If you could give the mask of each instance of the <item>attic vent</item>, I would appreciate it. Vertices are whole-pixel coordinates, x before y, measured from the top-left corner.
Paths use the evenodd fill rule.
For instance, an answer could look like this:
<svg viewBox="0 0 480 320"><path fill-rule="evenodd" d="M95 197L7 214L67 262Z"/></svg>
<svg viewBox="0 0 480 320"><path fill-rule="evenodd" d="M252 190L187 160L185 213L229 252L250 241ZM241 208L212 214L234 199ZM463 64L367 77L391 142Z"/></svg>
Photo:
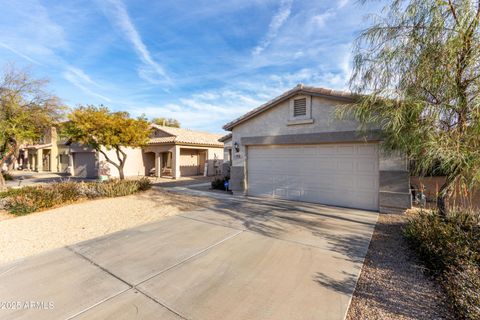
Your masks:
<svg viewBox="0 0 480 320"><path fill-rule="evenodd" d="M307 110L307 103L306 98L302 98L298 99L294 99L293 112L293 116L296 117L302 116L306 116Z"/></svg>

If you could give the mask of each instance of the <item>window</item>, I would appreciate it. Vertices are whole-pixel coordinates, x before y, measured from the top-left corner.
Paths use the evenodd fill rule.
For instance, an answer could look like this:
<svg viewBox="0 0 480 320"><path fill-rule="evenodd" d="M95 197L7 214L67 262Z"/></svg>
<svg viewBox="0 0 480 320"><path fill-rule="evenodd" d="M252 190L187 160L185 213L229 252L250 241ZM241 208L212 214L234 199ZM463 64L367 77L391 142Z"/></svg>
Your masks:
<svg viewBox="0 0 480 320"><path fill-rule="evenodd" d="M301 98L299 99L294 99L293 112L293 116L295 117L306 116L307 112L307 99L305 98Z"/></svg>

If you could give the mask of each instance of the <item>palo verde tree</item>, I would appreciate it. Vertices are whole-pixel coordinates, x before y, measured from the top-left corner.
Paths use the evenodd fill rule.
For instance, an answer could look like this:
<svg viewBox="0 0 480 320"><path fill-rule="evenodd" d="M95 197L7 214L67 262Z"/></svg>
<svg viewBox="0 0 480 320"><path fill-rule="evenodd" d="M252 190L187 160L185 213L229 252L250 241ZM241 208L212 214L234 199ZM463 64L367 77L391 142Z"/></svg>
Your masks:
<svg viewBox="0 0 480 320"><path fill-rule="evenodd" d="M445 215L447 209L446 204L456 185L462 185L467 191L480 186L480 35L479 31L480 1L458 0L441 1L435 0L392 0L384 10L382 16L375 17L372 25L362 32L356 43L353 72L350 82L351 90L361 95L359 101L343 109L342 115L350 114L359 119L363 129L375 124L385 132L385 149L401 150L416 164L414 169L419 176L435 168L446 174L446 182L441 186L437 201L440 212Z"/></svg>
<svg viewBox="0 0 480 320"><path fill-rule="evenodd" d="M135 119L131 118L127 112L112 112L107 108L103 106L98 107L92 106L80 106L72 111L68 116L69 121L65 125L64 131L66 136L73 142L89 146L103 155L107 162L111 164L118 169L120 179L124 179L124 166L127 159L127 155L123 148L128 147L141 147L147 143L150 133L150 126L147 120L142 117ZM116 159L112 159L108 151L114 149Z"/></svg>
<svg viewBox="0 0 480 320"><path fill-rule="evenodd" d="M15 68L13 65L7 65L0 79L0 168L8 160L14 158L21 144L34 142L43 135L46 129L50 127L59 119L64 108L57 97L47 92L45 88L49 81L38 79L34 79L29 72ZM0 172L0 189L5 189L5 182L2 174Z"/></svg>

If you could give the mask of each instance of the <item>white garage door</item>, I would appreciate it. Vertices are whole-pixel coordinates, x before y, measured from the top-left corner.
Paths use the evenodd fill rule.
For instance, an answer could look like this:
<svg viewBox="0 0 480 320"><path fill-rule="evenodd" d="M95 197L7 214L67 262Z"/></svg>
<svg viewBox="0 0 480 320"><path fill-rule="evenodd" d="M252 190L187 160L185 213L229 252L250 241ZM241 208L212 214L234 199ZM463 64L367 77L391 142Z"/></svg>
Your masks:
<svg viewBox="0 0 480 320"><path fill-rule="evenodd" d="M372 210L378 210L378 186L379 182L378 157L378 144L330 144L326 145L274 146L248 146L247 179L249 195L277 198Z"/></svg>

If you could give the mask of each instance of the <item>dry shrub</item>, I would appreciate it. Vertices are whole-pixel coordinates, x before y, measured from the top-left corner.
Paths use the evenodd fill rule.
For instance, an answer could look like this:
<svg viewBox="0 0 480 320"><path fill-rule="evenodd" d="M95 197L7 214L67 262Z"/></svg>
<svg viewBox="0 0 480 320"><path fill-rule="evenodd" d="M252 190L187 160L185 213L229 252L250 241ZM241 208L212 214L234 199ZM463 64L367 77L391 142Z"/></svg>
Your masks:
<svg viewBox="0 0 480 320"><path fill-rule="evenodd" d="M83 199L88 198L90 199L102 197L114 197L123 196L146 190L152 186L150 182L146 177L139 180L113 180L105 182L74 182L68 181L42 186L29 186L18 189L11 189L5 192L0 193L0 204L2 208L16 215L25 215L37 211L59 206Z"/></svg>

